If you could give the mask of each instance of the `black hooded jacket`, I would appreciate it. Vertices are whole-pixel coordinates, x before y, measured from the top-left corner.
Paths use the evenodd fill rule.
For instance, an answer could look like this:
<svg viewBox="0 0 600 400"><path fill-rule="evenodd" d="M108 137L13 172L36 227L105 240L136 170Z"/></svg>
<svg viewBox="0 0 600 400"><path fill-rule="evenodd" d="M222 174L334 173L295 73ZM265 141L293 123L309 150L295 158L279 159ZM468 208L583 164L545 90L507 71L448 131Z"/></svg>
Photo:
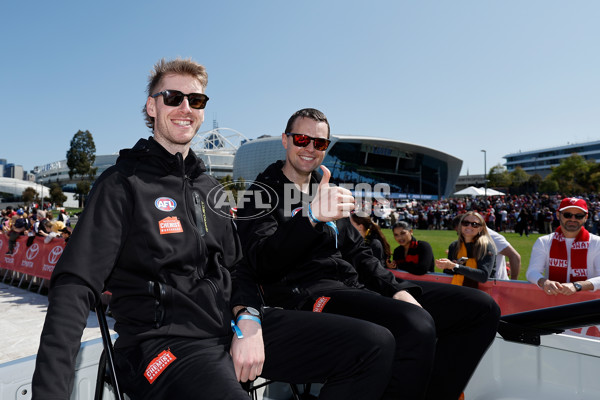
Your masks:
<svg viewBox="0 0 600 400"><path fill-rule="evenodd" d="M289 308L301 308L306 301L314 298L318 292L343 288L366 288L389 297L401 290L407 290L414 295L420 294L421 290L417 285L396 279L393 274L382 266L347 217L336 221L337 234L331 226L320 223L313 228L306 215L306 210L320 180L311 174L311 196L303 196L282 172L283 160L270 165L258 178L249 191L255 201L245 202L238 210L237 226L247 263L259 279L265 292L267 304Z"/></svg>
<svg viewBox="0 0 600 400"><path fill-rule="evenodd" d="M241 257L240 245L227 207L217 207L215 200L222 189L216 180L205 173L204 164L191 151L184 161L180 153L172 155L151 138L139 140L131 150L122 150L116 165L105 171L95 183L84 211L52 275L47 316L42 334L33 382L33 398L67 399L72 386L75 360L90 308L98 302L100 294L106 289L112 293L110 306L116 322L115 330L120 334L115 347L130 346L148 338L164 336L190 337L205 340L208 345L230 342L231 338L230 322L232 304L256 305L256 288L246 275L236 281L236 297L232 299L232 281L229 270Z"/></svg>

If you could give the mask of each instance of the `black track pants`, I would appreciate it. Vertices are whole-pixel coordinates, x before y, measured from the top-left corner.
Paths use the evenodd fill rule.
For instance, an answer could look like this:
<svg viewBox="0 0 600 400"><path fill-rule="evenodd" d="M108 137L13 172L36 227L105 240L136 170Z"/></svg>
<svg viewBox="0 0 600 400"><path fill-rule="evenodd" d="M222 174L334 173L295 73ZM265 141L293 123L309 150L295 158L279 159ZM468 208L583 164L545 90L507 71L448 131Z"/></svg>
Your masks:
<svg viewBox="0 0 600 400"><path fill-rule="evenodd" d="M379 400L385 390L390 378L395 342L393 337L388 330L376 324L336 315L267 308L264 313L263 328L263 337L265 345L265 361L262 376L267 379L296 383L324 383L319 399L330 400ZM237 381L229 352L229 343L209 346L202 341L176 337L149 340L134 348L121 349L117 351L118 375L125 390L132 399L183 399L248 400L248 395ZM159 354L167 348L176 358L151 385L143 375L148 364Z"/></svg>
<svg viewBox="0 0 600 400"><path fill-rule="evenodd" d="M352 289L343 289L318 294L329 298L322 312L339 314L373 322L390 330L396 339L396 349L392 377L383 399L407 399L456 400L464 389L484 353L494 339L500 314L500 309L491 297L479 290L452 285L429 282L414 282L423 288L423 294L417 299L423 308L404 302L381 296L368 290ZM307 309L312 307L313 303L305 305Z"/></svg>

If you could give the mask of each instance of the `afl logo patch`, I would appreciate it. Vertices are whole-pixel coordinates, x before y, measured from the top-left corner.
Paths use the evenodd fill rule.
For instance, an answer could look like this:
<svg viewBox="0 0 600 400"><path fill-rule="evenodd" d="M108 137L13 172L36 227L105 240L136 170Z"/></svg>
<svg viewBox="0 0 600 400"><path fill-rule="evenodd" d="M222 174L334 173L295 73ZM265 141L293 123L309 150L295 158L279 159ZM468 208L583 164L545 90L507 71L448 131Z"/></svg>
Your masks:
<svg viewBox="0 0 600 400"><path fill-rule="evenodd" d="M159 210L166 212L169 212L175 210L177 203L173 199L166 197L160 197L155 200L155 207Z"/></svg>

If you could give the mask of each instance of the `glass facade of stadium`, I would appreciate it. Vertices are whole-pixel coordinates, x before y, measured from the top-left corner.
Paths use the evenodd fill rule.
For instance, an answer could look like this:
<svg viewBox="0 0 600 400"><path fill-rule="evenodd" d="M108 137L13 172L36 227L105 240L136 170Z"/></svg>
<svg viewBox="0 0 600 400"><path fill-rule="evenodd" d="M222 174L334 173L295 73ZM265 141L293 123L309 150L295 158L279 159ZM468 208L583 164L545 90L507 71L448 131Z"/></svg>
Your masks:
<svg viewBox="0 0 600 400"><path fill-rule="evenodd" d="M454 191L454 186L462 166L461 160L442 152L430 148L389 139L353 136L331 136L332 142L326 154L323 164L329 168L332 173L331 183L347 183L355 184L364 183L373 186L378 183L387 183L390 187L390 198L433 199L450 196ZM281 136L250 140L240 146L234 159L233 174L234 179L252 180L270 164L276 160L285 159L285 153L281 141Z"/></svg>
<svg viewBox="0 0 600 400"><path fill-rule="evenodd" d="M504 156L506 160L505 166L509 172L513 171L518 165L528 173L532 175L536 173L543 177L547 176L551 172L551 168L559 165L562 159L569 158L574 152L588 160L592 160L596 162L600 162L600 141L595 141L591 142L581 143L530 151L509 154Z"/></svg>
<svg viewBox="0 0 600 400"><path fill-rule="evenodd" d="M76 189L76 180L71 179L69 176L69 170L66 160L62 160L39 166L35 166L33 171L36 177L36 182L49 186L53 183L57 183L62 186L63 191L70 192L74 192ZM93 166L97 168L96 179L103 172L111 166L115 164L118 157L117 153L110 155L97 155Z"/></svg>

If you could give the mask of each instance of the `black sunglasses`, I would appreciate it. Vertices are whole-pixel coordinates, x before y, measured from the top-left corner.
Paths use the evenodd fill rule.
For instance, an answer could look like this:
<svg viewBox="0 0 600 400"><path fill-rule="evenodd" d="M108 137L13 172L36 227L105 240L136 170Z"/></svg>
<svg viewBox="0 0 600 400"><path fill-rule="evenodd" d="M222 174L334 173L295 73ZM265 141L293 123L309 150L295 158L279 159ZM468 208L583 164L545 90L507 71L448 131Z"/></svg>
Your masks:
<svg viewBox="0 0 600 400"><path fill-rule="evenodd" d="M307 135L295 133L285 133L286 135L291 136L293 140L293 144L298 147L307 147L312 140L313 142L314 148L320 151L324 151L328 148L331 141L329 139L319 138L314 138Z"/></svg>
<svg viewBox="0 0 600 400"><path fill-rule="evenodd" d="M460 222L463 227L467 227L470 226L474 228L479 228L477 227L483 226L478 222L473 222L464 220Z"/></svg>
<svg viewBox="0 0 600 400"><path fill-rule="evenodd" d="M587 214L585 213L574 214L569 212L564 212L562 213L561 213L565 219L569 219L574 217L575 219L580 220L581 220L587 216Z"/></svg>
<svg viewBox="0 0 600 400"><path fill-rule="evenodd" d="M193 93L185 94L180 91L176 90L165 90L150 96L155 99L157 96L162 95L163 97L164 104L168 106L175 107L179 106L183 102L184 97L188 97L189 106L194 109L204 109L209 99L209 97L204 94L200 93Z"/></svg>

